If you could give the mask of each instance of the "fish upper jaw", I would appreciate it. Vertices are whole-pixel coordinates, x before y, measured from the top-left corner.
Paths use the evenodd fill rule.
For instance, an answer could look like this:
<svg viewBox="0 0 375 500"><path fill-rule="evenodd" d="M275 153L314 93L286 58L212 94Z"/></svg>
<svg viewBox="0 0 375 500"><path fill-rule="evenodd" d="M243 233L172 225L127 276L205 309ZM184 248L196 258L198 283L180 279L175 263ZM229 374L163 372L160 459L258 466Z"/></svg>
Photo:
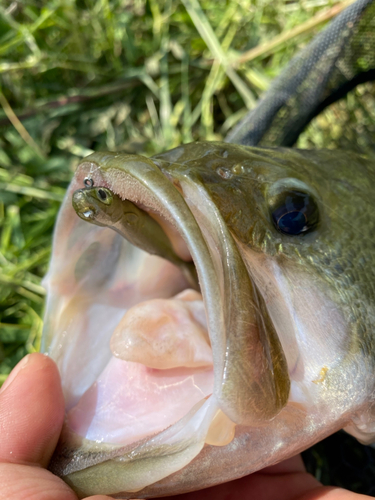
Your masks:
<svg viewBox="0 0 375 500"><path fill-rule="evenodd" d="M216 378L215 393L220 407L235 423L247 425L263 424L276 416L287 403L290 389L290 383L285 355L262 298L249 274L235 242L218 209L199 180L183 176L179 181L184 197L200 227L210 250L216 273L219 278L220 296L219 300L221 304L225 350L218 359L223 360L222 371Z"/></svg>

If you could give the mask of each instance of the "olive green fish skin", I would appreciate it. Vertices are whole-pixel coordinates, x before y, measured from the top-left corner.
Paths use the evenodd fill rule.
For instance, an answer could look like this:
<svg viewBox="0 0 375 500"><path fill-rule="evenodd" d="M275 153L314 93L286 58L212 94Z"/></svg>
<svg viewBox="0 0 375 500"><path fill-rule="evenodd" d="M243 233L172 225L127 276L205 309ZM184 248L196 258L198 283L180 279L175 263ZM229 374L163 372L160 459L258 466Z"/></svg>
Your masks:
<svg viewBox="0 0 375 500"><path fill-rule="evenodd" d="M375 346L375 219L374 201L375 167L374 162L350 152L325 150L319 151L262 148L248 147L230 144L201 142L182 146L152 158L165 174L172 178L187 176L202 184L210 194L232 234L241 242L257 252L275 257L281 262L287 260L304 269L313 277L319 278L344 311L351 333L350 351L354 353L359 349L372 359ZM270 207L273 186L281 180L292 178L304 182L319 207L320 221L316 229L306 234L292 236L280 233L273 224Z"/></svg>

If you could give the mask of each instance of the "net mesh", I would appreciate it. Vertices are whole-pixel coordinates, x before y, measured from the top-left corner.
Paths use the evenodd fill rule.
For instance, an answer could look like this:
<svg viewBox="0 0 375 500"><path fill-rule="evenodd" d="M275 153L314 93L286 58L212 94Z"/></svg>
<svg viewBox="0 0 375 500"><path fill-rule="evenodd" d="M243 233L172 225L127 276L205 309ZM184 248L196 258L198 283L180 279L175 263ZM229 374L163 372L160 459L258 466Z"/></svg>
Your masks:
<svg viewBox="0 0 375 500"><path fill-rule="evenodd" d="M350 93L349 102L355 101L354 107L359 110L363 109L375 117L375 100L369 103L361 84L375 80L375 2L371 0L359 0L350 6L332 21L328 27L323 31L304 49L294 57L257 105L227 137L226 141L248 145L281 146L294 146L302 132L309 123L326 108ZM357 116L351 115L349 120L347 111L348 102L341 113L337 103L333 109L335 119L340 114L341 133L333 134L327 144L319 144L323 147L345 147L358 150L358 145L355 139L362 135L360 131L363 125ZM374 134L370 133L368 139L360 145L361 152L371 152L375 154L375 145ZM304 146L315 146L306 134ZM369 126L374 130L374 120L370 120ZM317 122L314 129L321 125Z"/></svg>

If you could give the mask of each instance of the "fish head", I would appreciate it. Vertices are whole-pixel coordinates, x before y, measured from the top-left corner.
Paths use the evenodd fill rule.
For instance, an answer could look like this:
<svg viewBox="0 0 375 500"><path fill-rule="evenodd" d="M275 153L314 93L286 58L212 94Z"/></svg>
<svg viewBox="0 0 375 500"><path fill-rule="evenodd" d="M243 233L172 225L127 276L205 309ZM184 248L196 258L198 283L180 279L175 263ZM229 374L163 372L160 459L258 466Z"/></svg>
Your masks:
<svg viewBox="0 0 375 500"><path fill-rule="evenodd" d="M108 220L115 221L121 216L121 201L118 196L114 195L112 191L104 187L88 187L79 189L73 193L72 200L72 204L77 215L82 219L91 223L95 219L97 225L106 225Z"/></svg>
<svg viewBox="0 0 375 500"><path fill-rule="evenodd" d="M108 494L120 498L145 498L186 492L234 479L290 457L340 428L350 427L365 440L373 439L374 345L374 242L375 220L371 210L370 188L375 172L369 161L349 153L315 152L281 149L251 148L229 144L204 142L185 145L152 158L116 153L94 153L82 161L69 188L57 222L50 269L45 281L48 294L43 347L58 364L65 394L67 415L61 439L51 466L79 495ZM131 244L105 224L95 227L78 217L71 203L88 177L97 190L107 190L120 200L128 200L159 222L180 259L194 262L201 292L191 291L181 269L159 256L149 254Z"/></svg>

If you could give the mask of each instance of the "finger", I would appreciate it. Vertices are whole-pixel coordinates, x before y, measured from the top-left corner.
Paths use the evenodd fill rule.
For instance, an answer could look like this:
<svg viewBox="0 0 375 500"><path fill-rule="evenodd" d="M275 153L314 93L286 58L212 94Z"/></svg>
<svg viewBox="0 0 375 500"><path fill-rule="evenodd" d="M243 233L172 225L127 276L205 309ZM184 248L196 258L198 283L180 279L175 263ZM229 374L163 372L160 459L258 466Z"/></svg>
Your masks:
<svg viewBox="0 0 375 500"><path fill-rule="evenodd" d="M281 462L275 465L266 468L260 471L263 474L282 474L296 472L305 472L306 470L301 456L300 454L295 456Z"/></svg>
<svg viewBox="0 0 375 500"><path fill-rule="evenodd" d="M168 500L255 500L295 500L307 492L323 486L312 476L302 471L298 471L283 473L264 473L261 471L227 483L219 485L203 490L180 495L173 497L168 497ZM300 462L296 458L295 464L300 469Z"/></svg>
<svg viewBox="0 0 375 500"><path fill-rule="evenodd" d="M0 500L79 500L73 492L61 479L41 467L6 463L0 463Z"/></svg>
<svg viewBox="0 0 375 500"><path fill-rule="evenodd" d="M333 487L321 487L311 491L293 500L365 500L369 500L374 497L355 493L345 490L341 488Z"/></svg>
<svg viewBox="0 0 375 500"><path fill-rule="evenodd" d="M0 462L6 462L24 464L36 464L46 467L56 446L64 418L64 402L58 370L54 362L50 358L38 353L27 356L17 365L1 389L0 396Z"/></svg>

